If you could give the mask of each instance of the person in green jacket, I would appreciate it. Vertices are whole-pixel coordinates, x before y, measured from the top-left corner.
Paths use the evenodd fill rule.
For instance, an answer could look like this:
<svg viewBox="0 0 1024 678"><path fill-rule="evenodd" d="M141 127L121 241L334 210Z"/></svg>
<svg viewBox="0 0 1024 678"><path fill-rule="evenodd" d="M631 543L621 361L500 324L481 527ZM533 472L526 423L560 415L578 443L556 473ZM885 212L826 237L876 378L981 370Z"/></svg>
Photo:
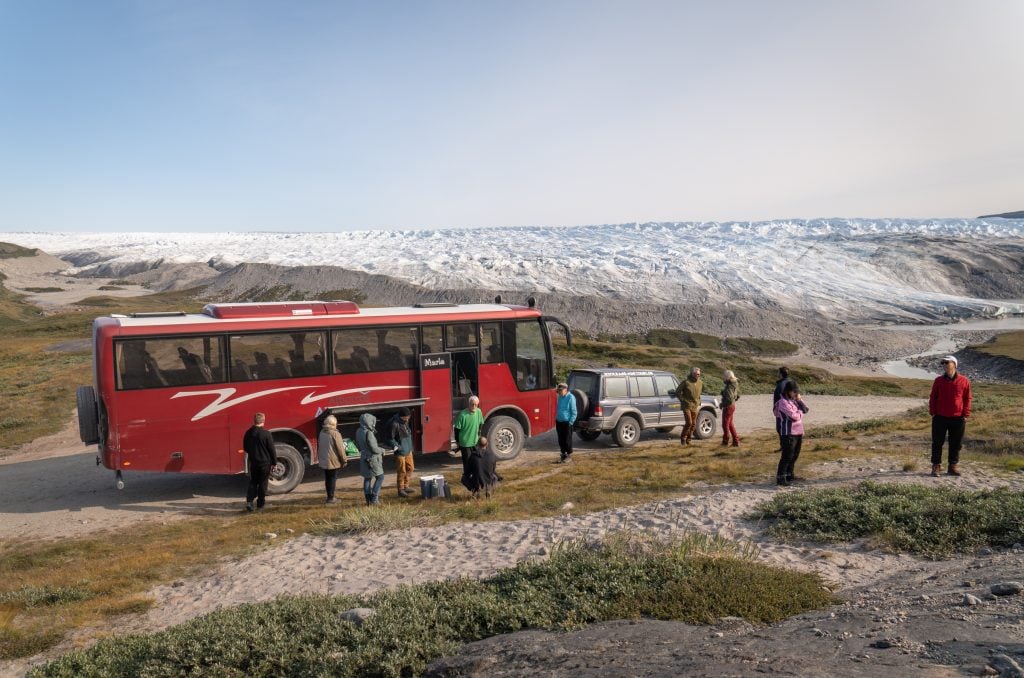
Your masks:
<svg viewBox="0 0 1024 678"><path fill-rule="evenodd" d="M730 435L732 439L732 446L739 446L740 441L736 432L734 421L734 415L736 407L736 403L740 398L738 387L738 379L731 370L725 370L723 374L723 388L721 394L721 402L723 434L722 445L726 446L730 444Z"/></svg>
<svg viewBox="0 0 1024 678"><path fill-rule="evenodd" d="M469 397L466 408L461 411L457 417L454 427L457 444L462 455L463 469L462 484L476 496L479 490L484 487L482 453L479 447L481 437L480 432L484 421L482 413L479 407L479 398L475 395Z"/></svg>
<svg viewBox="0 0 1024 678"><path fill-rule="evenodd" d="M699 367L692 367L687 377L677 386L676 395L680 402L685 418L685 423L681 432L680 441L682 445L690 444L696 425L697 416L700 408L703 385L701 377L701 371Z"/></svg>

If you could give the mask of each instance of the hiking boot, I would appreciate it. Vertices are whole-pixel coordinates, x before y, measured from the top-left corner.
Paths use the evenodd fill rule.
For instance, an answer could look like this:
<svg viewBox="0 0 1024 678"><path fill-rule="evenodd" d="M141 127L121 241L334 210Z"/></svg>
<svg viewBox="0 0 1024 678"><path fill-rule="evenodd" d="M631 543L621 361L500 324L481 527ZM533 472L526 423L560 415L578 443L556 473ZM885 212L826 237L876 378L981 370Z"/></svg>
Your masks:
<svg viewBox="0 0 1024 678"><path fill-rule="evenodd" d="M735 440L732 444L733 447L738 447L740 446L740 442L739 440Z"/></svg>
<svg viewBox="0 0 1024 678"><path fill-rule="evenodd" d="M958 468L958 464L951 464L948 468L947 475L954 476L962 476Z"/></svg>
<svg viewBox="0 0 1024 678"><path fill-rule="evenodd" d="M327 504L332 504L336 501L334 497L328 497L325 501L324 503Z"/></svg>
<svg viewBox="0 0 1024 678"><path fill-rule="evenodd" d="M941 470L941 464L932 464L930 476L935 477L939 477Z"/></svg>
<svg viewBox="0 0 1024 678"><path fill-rule="evenodd" d="M251 512L254 510L254 506L252 502L247 502L246 505L246 511Z"/></svg>

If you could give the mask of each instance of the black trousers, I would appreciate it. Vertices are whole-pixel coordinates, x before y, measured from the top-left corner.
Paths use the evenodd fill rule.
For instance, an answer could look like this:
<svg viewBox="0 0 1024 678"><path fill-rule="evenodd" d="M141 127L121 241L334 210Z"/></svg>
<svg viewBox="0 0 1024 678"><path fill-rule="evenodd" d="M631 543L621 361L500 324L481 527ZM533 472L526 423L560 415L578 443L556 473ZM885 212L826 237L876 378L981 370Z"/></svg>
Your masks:
<svg viewBox="0 0 1024 678"><path fill-rule="evenodd" d="M784 435L780 438L782 446L782 451L777 471L777 480L782 480L791 481L794 477L794 466L799 456L802 444L802 435Z"/></svg>
<svg viewBox="0 0 1024 678"><path fill-rule="evenodd" d="M959 458L966 421L964 417L946 417L935 414L932 419L932 439L931 462L934 466L942 463L942 448L948 433L948 463L951 465L959 463Z"/></svg>
<svg viewBox="0 0 1024 678"><path fill-rule="evenodd" d="M251 503L256 499L256 508L263 508L265 505L267 488L270 474L271 465L250 465L249 472L250 475L246 499L247 503Z"/></svg>
<svg viewBox="0 0 1024 678"><path fill-rule="evenodd" d="M569 457L573 453L572 440L572 424L568 422L556 421L556 430L562 459Z"/></svg>
<svg viewBox="0 0 1024 678"><path fill-rule="evenodd" d="M335 495L337 476L339 469L324 469L325 487L327 499L333 499Z"/></svg>

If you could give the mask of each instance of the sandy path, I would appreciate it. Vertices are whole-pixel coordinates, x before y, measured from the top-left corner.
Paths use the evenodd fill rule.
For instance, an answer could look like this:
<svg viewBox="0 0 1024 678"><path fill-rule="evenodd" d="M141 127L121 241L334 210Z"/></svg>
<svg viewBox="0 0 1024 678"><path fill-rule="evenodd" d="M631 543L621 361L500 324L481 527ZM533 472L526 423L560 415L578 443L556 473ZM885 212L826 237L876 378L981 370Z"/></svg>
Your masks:
<svg viewBox="0 0 1024 678"><path fill-rule="evenodd" d="M642 532L666 538L696 532L756 545L758 561L794 569L819 572L825 579L844 588L860 587L902 571L920 571L929 565L915 557L868 550L861 544L811 545L780 544L766 539L759 525L743 519L755 506L781 491L770 483L718 487L707 493L576 516L569 510L561 517L518 521L447 525L354 536L322 537L303 535L201 577L158 587L151 592L157 604L139 623L137 628L150 630L176 624L218 608L273 599L282 594L365 594L393 586L467 576L485 577L527 558L544 558L559 541L596 538L620 531ZM931 480L919 472L902 472L902 462L873 462L869 468L863 460L840 460L805 470L816 478L803 487L856 483L868 479L884 482L950 484L968 490L1007 484L1024 487L1024 479L1005 480L982 470L971 469L964 478Z"/></svg>
<svg viewBox="0 0 1024 678"><path fill-rule="evenodd" d="M196 515L236 512L245 493L245 478L230 476L126 472L124 491L115 489L113 471L95 465L95 447L85 447L77 438L77 422L73 420L60 433L34 441L16 450L0 451L0 539L26 538L51 539L81 536L105 529L118 530L143 521L169 521ZM807 417L807 425L843 423L857 419L891 416L922 404L921 399L817 396L807 398L812 410ZM741 398L736 419L739 435L773 427L769 395L747 395ZM529 463L558 453L553 433L533 438L519 460L511 463ZM460 464L443 454L416 459L418 471L426 473L453 473ZM322 474L316 469L309 469L305 481L288 497L319 496L322 492ZM589 454L611 449L608 436L603 436L595 442L577 442L578 454ZM353 467L339 481L345 486L357 486L360 481ZM670 439L665 434L645 430L640 443ZM394 477L388 467L384 488L393 488ZM699 444L717 444L716 439Z"/></svg>

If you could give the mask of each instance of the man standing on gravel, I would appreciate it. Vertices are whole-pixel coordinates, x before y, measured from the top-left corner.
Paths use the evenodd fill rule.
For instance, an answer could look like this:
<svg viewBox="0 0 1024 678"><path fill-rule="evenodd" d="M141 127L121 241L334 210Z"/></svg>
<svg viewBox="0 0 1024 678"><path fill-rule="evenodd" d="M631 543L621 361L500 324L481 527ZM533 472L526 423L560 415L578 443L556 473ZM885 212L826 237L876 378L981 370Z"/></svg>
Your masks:
<svg viewBox="0 0 1024 678"><path fill-rule="evenodd" d="M679 400L685 417L685 422L679 439L682 445L689 445L695 430L697 418L701 403L701 397L703 386L700 367L692 367L686 379L677 386L676 396Z"/></svg>
<svg viewBox="0 0 1024 678"><path fill-rule="evenodd" d="M255 502L255 509L262 510L265 506L267 487L272 466L278 463L275 446L272 436L264 427L266 418L264 413L255 413L254 418L254 424L245 433L243 439L243 448L248 457L249 475L249 481L246 500L246 511L253 511Z"/></svg>
<svg viewBox="0 0 1024 678"><path fill-rule="evenodd" d="M568 385L564 382L558 384L556 388L556 413L555 422L560 451L560 461L564 463L569 461L573 452L572 441L572 428L577 416L576 398L569 391Z"/></svg>
<svg viewBox="0 0 1024 678"><path fill-rule="evenodd" d="M934 380L929 399L929 413L932 417L931 477L939 477L942 466L942 448L948 434L948 475L959 476L958 462L965 428L966 418L970 416L971 393L969 380L958 372L958 362L956 356L948 355L941 360L944 373Z"/></svg>

